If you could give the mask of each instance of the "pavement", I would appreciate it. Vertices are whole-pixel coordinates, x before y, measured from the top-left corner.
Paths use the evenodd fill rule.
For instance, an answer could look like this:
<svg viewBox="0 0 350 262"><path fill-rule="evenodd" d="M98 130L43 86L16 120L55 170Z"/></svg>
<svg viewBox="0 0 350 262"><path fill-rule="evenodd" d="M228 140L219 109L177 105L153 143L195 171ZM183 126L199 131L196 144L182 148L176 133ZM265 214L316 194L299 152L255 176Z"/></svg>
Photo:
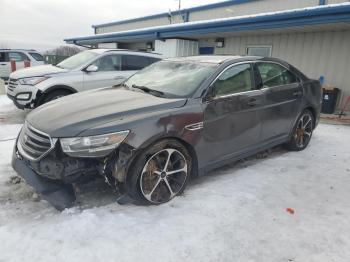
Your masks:
<svg viewBox="0 0 350 262"><path fill-rule="evenodd" d="M183 195L163 205L153 206L119 205L116 201L117 197L102 179L79 186L76 206L60 213L42 199L21 179L17 177L11 166L11 156L16 137L21 127L26 112L16 108L6 96L0 96L0 261L13 262L21 261L50 262L58 261L111 262L118 260L128 262L136 261L207 262L215 261L288 262L310 262L349 261L350 251L350 218L350 178L349 159L350 127L345 125L332 125L321 123L315 131L309 146L302 152L291 152L279 147L275 148L263 158L254 156L218 169L191 181Z"/></svg>
<svg viewBox="0 0 350 262"><path fill-rule="evenodd" d="M0 81L0 95L4 95L5 93L5 85L3 80L1 78Z"/></svg>

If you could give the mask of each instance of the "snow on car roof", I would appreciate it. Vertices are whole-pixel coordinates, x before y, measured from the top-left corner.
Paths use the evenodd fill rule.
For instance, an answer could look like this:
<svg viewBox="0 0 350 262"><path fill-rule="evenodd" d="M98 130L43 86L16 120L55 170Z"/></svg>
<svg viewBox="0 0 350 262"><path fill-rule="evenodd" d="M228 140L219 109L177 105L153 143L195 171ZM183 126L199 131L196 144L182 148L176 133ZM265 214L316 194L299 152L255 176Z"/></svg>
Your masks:
<svg viewBox="0 0 350 262"><path fill-rule="evenodd" d="M188 62L207 63L212 63L219 64L230 60L245 59L249 60L250 59L259 59L262 57L252 56L248 56L230 55L209 55L205 56L198 56L178 57L164 59L167 61L182 62Z"/></svg>

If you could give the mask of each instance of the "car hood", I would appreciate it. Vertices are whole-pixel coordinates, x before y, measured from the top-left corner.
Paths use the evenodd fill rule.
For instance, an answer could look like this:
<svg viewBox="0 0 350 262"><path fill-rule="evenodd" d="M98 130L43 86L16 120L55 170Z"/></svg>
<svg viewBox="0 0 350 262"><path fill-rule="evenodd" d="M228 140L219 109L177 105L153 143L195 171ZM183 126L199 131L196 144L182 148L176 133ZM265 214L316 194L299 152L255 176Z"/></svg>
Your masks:
<svg viewBox="0 0 350 262"><path fill-rule="evenodd" d="M114 87L79 93L58 99L39 107L28 114L26 121L35 128L50 135L52 137L73 137L78 135L88 129L114 121L123 120L128 117L136 115L170 109L183 106L187 100L183 98L170 99L158 97L138 91L133 91L122 88L116 88Z"/></svg>
<svg viewBox="0 0 350 262"><path fill-rule="evenodd" d="M30 77L41 76L47 75L60 73L67 72L67 70L51 65L42 65L38 66L35 66L21 69L14 72L10 75L10 78L17 79Z"/></svg>

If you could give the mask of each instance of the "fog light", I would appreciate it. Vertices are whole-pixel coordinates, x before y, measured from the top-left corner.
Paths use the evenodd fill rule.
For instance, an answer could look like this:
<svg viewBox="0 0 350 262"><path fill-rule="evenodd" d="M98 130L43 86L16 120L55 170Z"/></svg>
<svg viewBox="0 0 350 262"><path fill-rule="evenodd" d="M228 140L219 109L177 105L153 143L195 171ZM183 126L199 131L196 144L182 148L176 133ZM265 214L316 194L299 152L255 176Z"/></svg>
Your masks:
<svg viewBox="0 0 350 262"><path fill-rule="evenodd" d="M21 93L23 94L19 94L15 97L19 100L28 100L30 98L30 94L28 93Z"/></svg>

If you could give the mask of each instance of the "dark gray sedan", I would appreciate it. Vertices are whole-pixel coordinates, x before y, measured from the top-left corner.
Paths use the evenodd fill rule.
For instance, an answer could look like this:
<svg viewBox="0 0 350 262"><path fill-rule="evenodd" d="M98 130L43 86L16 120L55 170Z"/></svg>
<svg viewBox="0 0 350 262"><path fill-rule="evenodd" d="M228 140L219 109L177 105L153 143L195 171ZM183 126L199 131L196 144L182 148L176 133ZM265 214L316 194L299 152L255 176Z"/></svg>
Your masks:
<svg viewBox="0 0 350 262"><path fill-rule="evenodd" d="M127 80L124 85L82 93L56 100L40 107L30 113L19 135L13 154L13 168L46 199L59 209L71 206L74 202L76 196L71 184L99 173L111 185L130 198L143 203L158 204L166 202L183 192L189 178L228 163L280 144L286 145L289 149L297 151L302 150L308 145L319 118L321 99L320 82L308 78L302 73L284 61L269 58L232 56L200 56L168 59L156 63L142 70Z"/></svg>

